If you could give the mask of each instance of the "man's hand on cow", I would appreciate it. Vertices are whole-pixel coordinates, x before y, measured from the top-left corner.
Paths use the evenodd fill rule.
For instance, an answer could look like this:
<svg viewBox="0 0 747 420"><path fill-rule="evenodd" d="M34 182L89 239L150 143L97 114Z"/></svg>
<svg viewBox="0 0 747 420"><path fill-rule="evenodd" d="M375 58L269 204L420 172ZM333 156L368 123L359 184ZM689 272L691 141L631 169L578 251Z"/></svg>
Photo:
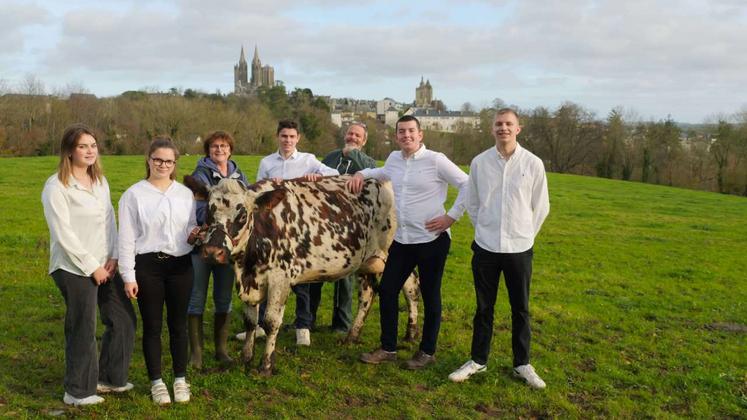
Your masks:
<svg viewBox="0 0 747 420"><path fill-rule="evenodd" d="M113 258L112 259L108 259L104 266L108 273L108 278L111 279L116 273L117 268L118 264L118 260Z"/></svg>
<svg viewBox="0 0 747 420"><path fill-rule="evenodd" d="M138 288L137 282L125 282L124 285L125 292L127 297L131 299L135 298L136 300L139 289Z"/></svg>
<svg viewBox="0 0 747 420"><path fill-rule="evenodd" d="M363 187L364 179L363 175L357 172L347 181L347 187L350 192L357 194L361 192Z"/></svg>
<svg viewBox="0 0 747 420"><path fill-rule="evenodd" d="M97 285L100 285L106 282L109 278L109 272L104 266L100 266L93 272L91 276L94 280Z"/></svg>
<svg viewBox="0 0 747 420"><path fill-rule="evenodd" d="M431 232L438 233L442 232L448 229L456 220L447 215L442 215L426 222L425 226L427 230Z"/></svg>
<svg viewBox="0 0 747 420"><path fill-rule="evenodd" d="M311 181L313 182L317 181L322 178L322 175L317 173L308 173L303 176L303 179L307 181Z"/></svg>
<svg viewBox="0 0 747 420"><path fill-rule="evenodd" d="M279 183L283 181L283 178L277 177L272 177L274 178L270 178L272 182L277 183Z"/></svg>

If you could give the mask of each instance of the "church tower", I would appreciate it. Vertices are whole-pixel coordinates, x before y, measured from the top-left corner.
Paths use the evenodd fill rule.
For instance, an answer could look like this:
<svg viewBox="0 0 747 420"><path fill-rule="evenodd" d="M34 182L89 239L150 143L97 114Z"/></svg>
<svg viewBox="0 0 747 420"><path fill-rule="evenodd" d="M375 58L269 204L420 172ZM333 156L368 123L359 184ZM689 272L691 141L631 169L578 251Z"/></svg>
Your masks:
<svg viewBox="0 0 747 420"><path fill-rule="evenodd" d="M425 82L423 76L421 76L421 81L419 85L416 89L415 102L415 106L419 108L428 108L432 107L433 97L433 90L429 80Z"/></svg>
<svg viewBox="0 0 747 420"><path fill-rule="evenodd" d="M254 56L252 61L251 80L251 85L254 87L258 87L262 85L262 67L261 62L258 55L258 49L255 44Z"/></svg>
<svg viewBox="0 0 747 420"><path fill-rule="evenodd" d="M248 85L248 68L243 47L242 44L241 50L240 59L238 64L234 66L234 82L235 88L234 93L239 94L246 90L246 88Z"/></svg>

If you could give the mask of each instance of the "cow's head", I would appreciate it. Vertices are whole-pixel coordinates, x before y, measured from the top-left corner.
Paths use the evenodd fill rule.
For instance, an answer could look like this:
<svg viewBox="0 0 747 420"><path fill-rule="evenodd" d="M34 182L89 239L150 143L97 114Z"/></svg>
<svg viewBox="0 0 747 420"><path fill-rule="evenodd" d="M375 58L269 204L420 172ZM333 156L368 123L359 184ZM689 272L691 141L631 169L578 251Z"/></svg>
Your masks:
<svg viewBox="0 0 747 420"><path fill-rule="evenodd" d="M202 256L210 262L224 264L245 250L253 229L253 221L255 209L255 202L257 198L276 188L277 184L266 180L246 188L240 181L232 179L224 179L217 185L213 187L206 187L185 176L185 184L194 192L196 197L208 197L207 223L208 227L203 241Z"/></svg>

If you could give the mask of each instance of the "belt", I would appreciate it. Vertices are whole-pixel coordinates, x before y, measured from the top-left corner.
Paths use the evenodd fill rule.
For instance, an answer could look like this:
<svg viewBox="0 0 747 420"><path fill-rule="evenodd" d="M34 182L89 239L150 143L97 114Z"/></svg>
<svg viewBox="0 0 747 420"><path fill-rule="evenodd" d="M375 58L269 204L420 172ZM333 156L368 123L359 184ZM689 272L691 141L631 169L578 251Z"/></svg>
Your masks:
<svg viewBox="0 0 747 420"><path fill-rule="evenodd" d="M164 260L177 257L162 252L158 252L153 254L160 260Z"/></svg>

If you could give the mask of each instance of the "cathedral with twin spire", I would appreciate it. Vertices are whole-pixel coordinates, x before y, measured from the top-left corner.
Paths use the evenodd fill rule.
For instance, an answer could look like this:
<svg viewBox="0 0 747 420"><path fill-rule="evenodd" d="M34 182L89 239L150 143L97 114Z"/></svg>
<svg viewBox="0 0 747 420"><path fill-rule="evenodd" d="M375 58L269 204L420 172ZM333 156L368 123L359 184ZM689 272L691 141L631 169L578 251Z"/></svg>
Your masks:
<svg viewBox="0 0 747 420"><path fill-rule="evenodd" d="M258 53L258 49L255 44L254 56L251 65L251 74L249 78L248 64L246 60L243 45L241 48L239 63L234 66L234 93L238 95L250 95L255 93L261 87L275 87L274 68L268 65L262 66Z"/></svg>

